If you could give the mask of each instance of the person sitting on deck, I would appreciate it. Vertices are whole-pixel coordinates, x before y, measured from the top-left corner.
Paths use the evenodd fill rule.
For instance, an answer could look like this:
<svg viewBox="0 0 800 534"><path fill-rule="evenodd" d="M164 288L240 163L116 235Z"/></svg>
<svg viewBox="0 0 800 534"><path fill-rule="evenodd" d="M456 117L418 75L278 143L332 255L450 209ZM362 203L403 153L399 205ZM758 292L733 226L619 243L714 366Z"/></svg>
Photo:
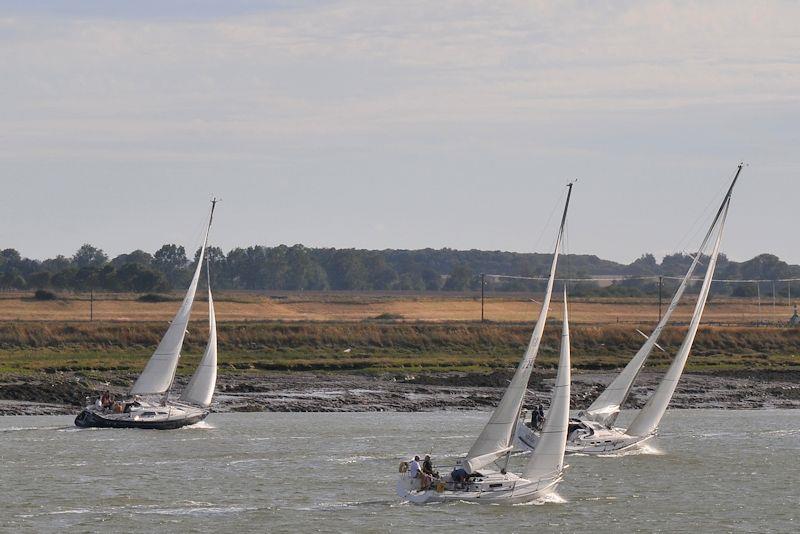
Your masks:
<svg viewBox="0 0 800 534"><path fill-rule="evenodd" d="M100 397L100 401L101 407L105 409L106 408L111 404L110 401L110 393L108 390L104 390L101 395Z"/></svg>
<svg viewBox="0 0 800 534"><path fill-rule="evenodd" d="M432 478L439 478L439 474L433 470L433 467L430 455L426 455L424 461L422 465L422 472L426 475L430 476Z"/></svg>
<svg viewBox="0 0 800 534"><path fill-rule="evenodd" d="M451 472L451 479L453 480L454 484L458 485L465 484L469 477L469 476L466 470L460 467L458 467Z"/></svg>
<svg viewBox="0 0 800 534"><path fill-rule="evenodd" d="M423 490L427 489L430 485L431 481L431 477L423 472L419 462L420 458L418 455L414 457L414 460L409 463L409 476L416 479L416 478L420 479L420 489Z"/></svg>
<svg viewBox="0 0 800 534"><path fill-rule="evenodd" d="M421 468L419 462L419 456L415 456L413 460L409 464L409 470L408 470L410 478L418 478Z"/></svg>

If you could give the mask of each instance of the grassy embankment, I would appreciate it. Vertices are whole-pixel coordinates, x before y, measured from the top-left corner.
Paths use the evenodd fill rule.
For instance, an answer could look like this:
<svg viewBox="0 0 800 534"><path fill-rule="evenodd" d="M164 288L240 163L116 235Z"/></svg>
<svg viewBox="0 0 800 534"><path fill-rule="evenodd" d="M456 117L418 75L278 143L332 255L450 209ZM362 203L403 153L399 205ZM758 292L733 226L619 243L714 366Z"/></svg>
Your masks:
<svg viewBox="0 0 800 534"><path fill-rule="evenodd" d="M324 322L232 322L219 324L220 362L221 372L267 372L301 370L412 373L454 370L483 372L514 366L526 346L530 333L530 324L508 323L484 323ZM164 322L77 322L0 322L0 374L24 374L45 372L74 371L85 373L108 371L136 372L141 369L163 333ZM696 371L800 370L800 330L783 328L702 327L697 337L688 369ZM577 326L572 329L573 363L576 369L609 369L623 366L644 341L631 325L603 325L599 326ZM207 331L203 320L191 325L179 371L183 375L192 371L204 347ZM555 368L559 336L558 321L553 319L545 334L537 364L542 368ZM666 366L681 342L685 329L678 327L663 332L661 343L668 353L655 352L649 366Z"/></svg>

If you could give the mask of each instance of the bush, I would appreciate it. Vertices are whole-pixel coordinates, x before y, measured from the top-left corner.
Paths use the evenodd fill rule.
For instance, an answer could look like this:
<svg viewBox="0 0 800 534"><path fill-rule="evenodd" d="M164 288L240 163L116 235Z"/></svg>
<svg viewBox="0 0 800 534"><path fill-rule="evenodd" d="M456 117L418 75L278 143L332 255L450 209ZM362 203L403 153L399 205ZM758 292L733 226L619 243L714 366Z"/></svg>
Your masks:
<svg viewBox="0 0 800 534"><path fill-rule="evenodd" d="M34 300L46 301L57 300L57 295L53 292L46 290L40 289L35 291L34 296Z"/></svg>
<svg viewBox="0 0 800 534"><path fill-rule="evenodd" d="M402 320L403 316L399 314L392 313L383 313L374 317L372 320L379 321L395 321Z"/></svg>
<svg viewBox="0 0 800 534"><path fill-rule="evenodd" d="M168 302L174 300L168 296L159 294L148 293L140 296L137 300L141 302L153 303Z"/></svg>

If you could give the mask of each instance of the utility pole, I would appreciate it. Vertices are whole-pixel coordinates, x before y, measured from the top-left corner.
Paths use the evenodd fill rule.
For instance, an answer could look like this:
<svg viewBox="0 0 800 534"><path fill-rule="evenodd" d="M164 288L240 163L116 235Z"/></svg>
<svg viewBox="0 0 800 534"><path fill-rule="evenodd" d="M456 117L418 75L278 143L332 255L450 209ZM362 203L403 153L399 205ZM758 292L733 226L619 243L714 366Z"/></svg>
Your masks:
<svg viewBox="0 0 800 534"><path fill-rule="evenodd" d="M756 281L757 291L757 296L758 318L758 325L760 326L762 321L761 320L761 303L760 286L760 282Z"/></svg>
<svg viewBox="0 0 800 534"><path fill-rule="evenodd" d="M776 321L777 316L776 307L776 289L775 282L773 279L772 284L772 316L773 314L772 321Z"/></svg>
<svg viewBox="0 0 800 534"><path fill-rule="evenodd" d="M93 288L90 288L90 322L94 321L93 320Z"/></svg>
<svg viewBox="0 0 800 534"><path fill-rule="evenodd" d="M659 276L658 293L658 320L660 323L662 316L662 294L663 280L663 276Z"/></svg>
<svg viewBox="0 0 800 534"><path fill-rule="evenodd" d="M485 273L481 273L481 322L483 323L485 320L484 310L485 290Z"/></svg>

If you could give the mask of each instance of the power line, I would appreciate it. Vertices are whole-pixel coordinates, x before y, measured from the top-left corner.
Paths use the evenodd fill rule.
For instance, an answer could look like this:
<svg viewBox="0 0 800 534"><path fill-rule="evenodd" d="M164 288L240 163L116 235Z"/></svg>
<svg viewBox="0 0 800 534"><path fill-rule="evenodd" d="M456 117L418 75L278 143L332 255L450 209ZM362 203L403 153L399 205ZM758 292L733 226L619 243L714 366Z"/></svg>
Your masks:
<svg viewBox="0 0 800 534"><path fill-rule="evenodd" d="M577 282L584 281L591 282L641 280L650 280L657 281L660 279L679 280L683 280L683 277L673 276L647 275L607 275L599 277L577 278L556 278L555 281L570 282ZM780 279L714 279L711 283L734 283L791 282L800 281L800 278L782 278ZM513 279L543 281L547 281L549 278L545 276L536 277L507 275L485 273L483 276L488 278L503 279ZM693 277L689 280L696 281L702 281L703 277Z"/></svg>

